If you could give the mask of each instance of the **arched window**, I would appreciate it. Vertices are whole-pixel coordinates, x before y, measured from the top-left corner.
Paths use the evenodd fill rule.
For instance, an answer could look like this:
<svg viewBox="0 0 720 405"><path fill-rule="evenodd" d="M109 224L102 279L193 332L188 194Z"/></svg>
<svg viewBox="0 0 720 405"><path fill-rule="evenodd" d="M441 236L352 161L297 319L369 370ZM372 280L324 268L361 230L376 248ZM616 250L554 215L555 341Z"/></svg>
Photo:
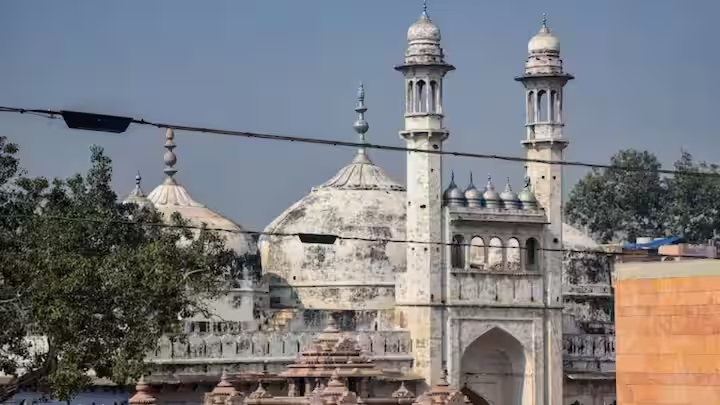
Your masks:
<svg viewBox="0 0 720 405"><path fill-rule="evenodd" d="M557 121L557 92L553 90L553 91L550 92L550 96L548 106L549 117L548 121L555 122Z"/></svg>
<svg viewBox="0 0 720 405"><path fill-rule="evenodd" d="M506 253L507 259L507 267L508 271L519 271L521 266L521 246L519 240L516 238L512 238L508 240Z"/></svg>
<svg viewBox="0 0 720 405"><path fill-rule="evenodd" d="M438 87L437 82L433 80L434 81L430 81L429 98L429 106L428 111L432 113L438 113Z"/></svg>
<svg viewBox="0 0 720 405"><path fill-rule="evenodd" d="M527 108L527 123L534 123L536 119L535 114L535 92L533 91L529 91L528 93Z"/></svg>
<svg viewBox="0 0 720 405"><path fill-rule="evenodd" d="M470 268L479 269L484 269L486 264L485 242L480 236L476 236L471 239L470 247L469 260Z"/></svg>
<svg viewBox="0 0 720 405"><path fill-rule="evenodd" d="M525 265L528 270L533 270L537 269L538 255L538 241L534 238L529 238L526 242L526 246L525 252L526 256Z"/></svg>
<svg viewBox="0 0 720 405"><path fill-rule="evenodd" d="M544 122L548 121L547 116L547 110L546 106L547 100L547 95L544 90L540 90L537 94L536 116L535 119L536 122Z"/></svg>
<svg viewBox="0 0 720 405"><path fill-rule="evenodd" d="M503 247L503 243L501 239L497 237L493 237L489 242L488 255L488 269L498 271L502 271L504 268Z"/></svg>
<svg viewBox="0 0 720 405"><path fill-rule="evenodd" d="M414 112L414 104L413 81L409 81L407 86L406 105L406 112L410 113Z"/></svg>
<svg viewBox="0 0 720 405"><path fill-rule="evenodd" d="M453 238L453 243L451 249L451 264L452 268L457 269L464 269L464 239L462 235L455 235Z"/></svg>
<svg viewBox="0 0 720 405"><path fill-rule="evenodd" d="M423 113L427 111L427 89L426 83L422 80L416 81L416 93L415 95L416 99L416 103L415 112Z"/></svg>

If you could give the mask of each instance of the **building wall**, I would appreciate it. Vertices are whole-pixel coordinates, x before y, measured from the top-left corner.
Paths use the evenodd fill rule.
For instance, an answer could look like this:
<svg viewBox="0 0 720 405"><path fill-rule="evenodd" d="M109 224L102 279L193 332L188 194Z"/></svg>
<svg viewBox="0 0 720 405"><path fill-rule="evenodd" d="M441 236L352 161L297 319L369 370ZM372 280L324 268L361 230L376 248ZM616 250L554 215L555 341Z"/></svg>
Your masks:
<svg viewBox="0 0 720 405"><path fill-rule="evenodd" d="M618 403L623 405L644 404L720 404L720 260L691 260L685 261L634 263L617 266L616 271L616 362Z"/></svg>

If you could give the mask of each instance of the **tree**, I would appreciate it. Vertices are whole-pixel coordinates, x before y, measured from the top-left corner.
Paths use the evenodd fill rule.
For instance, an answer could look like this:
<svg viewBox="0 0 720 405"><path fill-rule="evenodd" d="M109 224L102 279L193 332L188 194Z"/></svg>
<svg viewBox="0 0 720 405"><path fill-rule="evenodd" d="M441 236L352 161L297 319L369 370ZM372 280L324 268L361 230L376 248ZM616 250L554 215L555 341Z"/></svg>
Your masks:
<svg viewBox="0 0 720 405"><path fill-rule="evenodd" d="M219 291L234 270L235 257L224 245L224 237L206 229L190 231L180 216L171 218L176 227L158 226L163 218L153 210L119 203L110 185L112 172L111 161L99 147L92 147L91 167L85 175L76 175L66 180L24 177L20 171L16 156L17 146L0 137L0 324L0 370L12 376L10 384L0 387L0 400L7 401L21 385L32 385L60 400L66 400L91 383L90 371L123 385L145 372L144 357L162 335L181 333L182 319L206 311L204 302Z"/></svg>
<svg viewBox="0 0 720 405"><path fill-rule="evenodd" d="M720 227L720 167L716 164L694 161L692 155L686 151L683 151L681 157L675 164L675 169L678 173L667 180L667 185L669 197L664 214L668 230L676 235L682 235L691 242L703 242L715 237Z"/></svg>
<svg viewBox="0 0 720 405"><path fill-rule="evenodd" d="M565 206L565 214L568 222L585 227L602 243L626 239L632 240L640 236L656 237L664 235L664 206L668 193L665 182L658 172L661 166L656 156L648 152L629 149L620 151L611 158L609 169L594 169L575 185Z"/></svg>

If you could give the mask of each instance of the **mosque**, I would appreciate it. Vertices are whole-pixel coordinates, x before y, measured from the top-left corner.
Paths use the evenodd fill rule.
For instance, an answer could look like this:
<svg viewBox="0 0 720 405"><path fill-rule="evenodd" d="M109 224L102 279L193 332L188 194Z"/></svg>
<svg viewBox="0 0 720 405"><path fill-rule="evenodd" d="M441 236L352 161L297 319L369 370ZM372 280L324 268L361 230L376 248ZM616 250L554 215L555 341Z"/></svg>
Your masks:
<svg viewBox="0 0 720 405"><path fill-rule="evenodd" d="M404 61L394 68L403 77L404 125L399 135L407 149L407 175L404 183L393 179L372 160L367 148L359 148L350 163L279 215L256 241L242 227L194 199L177 178L174 133L166 132L165 181L146 196L138 183L125 202L153 206L167 216L177 211L192 223L226 231L227 243L245 263L244 276L214 303L216 317L186 321L187 340L163 339L148 359L157 369L138 386L137 400L146 403L151 386L153 401L175 404L200 404L206 392L230 388L236 401L252 403L428 403L609 405L615 402L614 361L615 354L610 285L611 264L594 261L585 251L601 248L579 230L562 222L562 166L546 162L561 159L570 141L563 135L564 86L575 77L564 71L559 41L545 22L529 43L524 72L515 78L525 91L517 96L526 108L525 135L519 139L526 158L526 175L516 193L510 183L496 185L490 177L480 189L471 176L463 188L459 179L443 170L443 144L451 134L444 121L444 81L455 68L444 58L440 30L425 10L408 31ZM127 390L99 382L96 389L80 395L73 404L121 404L129 398ZM368 130L364 88L359 88L354 127L363 144ZM17 398L35 400L34 393L27 390ZM231 402L226 395L217 404Z"/></svg>

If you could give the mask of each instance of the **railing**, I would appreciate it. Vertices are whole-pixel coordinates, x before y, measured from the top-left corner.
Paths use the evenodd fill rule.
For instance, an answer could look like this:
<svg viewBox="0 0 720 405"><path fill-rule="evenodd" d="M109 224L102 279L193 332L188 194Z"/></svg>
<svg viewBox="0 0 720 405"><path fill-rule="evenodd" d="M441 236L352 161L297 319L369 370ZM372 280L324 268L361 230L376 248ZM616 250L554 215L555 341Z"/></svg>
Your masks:
<svg viewBox="0 0 720 405"><path fill-rule="evenodd" d="M156 348L148 357L149 361L180 359L206 359L243 360L262 357L273 357L284 358L297 356L312 340L318 334L313 332L301 333L281 333L256 331L251 333L225 334L193 334L180 338L173 338L165 337L160 340ZM370 333L356 333L358 343L364 352L373 356L380 356L410 353L410 341L409 334L404 331L379 331Z"/></svg>
<svg viewBox="0 0 720 405"><path fill-rule="evenodd" d="M563 338L563 355L564 359L575 360L591 360L614 361L615 357L615 336L603 334L580 334L578 335L565 335Z"/></svg>
<svg viewBox="0 0 720 405"><path fill-rule="evenodd" d="M449 301L479 304L492 304L537 305L542 304L542 275L537 272L519 272L469 271L457 271L452 273L452 293Z"/></svg>

